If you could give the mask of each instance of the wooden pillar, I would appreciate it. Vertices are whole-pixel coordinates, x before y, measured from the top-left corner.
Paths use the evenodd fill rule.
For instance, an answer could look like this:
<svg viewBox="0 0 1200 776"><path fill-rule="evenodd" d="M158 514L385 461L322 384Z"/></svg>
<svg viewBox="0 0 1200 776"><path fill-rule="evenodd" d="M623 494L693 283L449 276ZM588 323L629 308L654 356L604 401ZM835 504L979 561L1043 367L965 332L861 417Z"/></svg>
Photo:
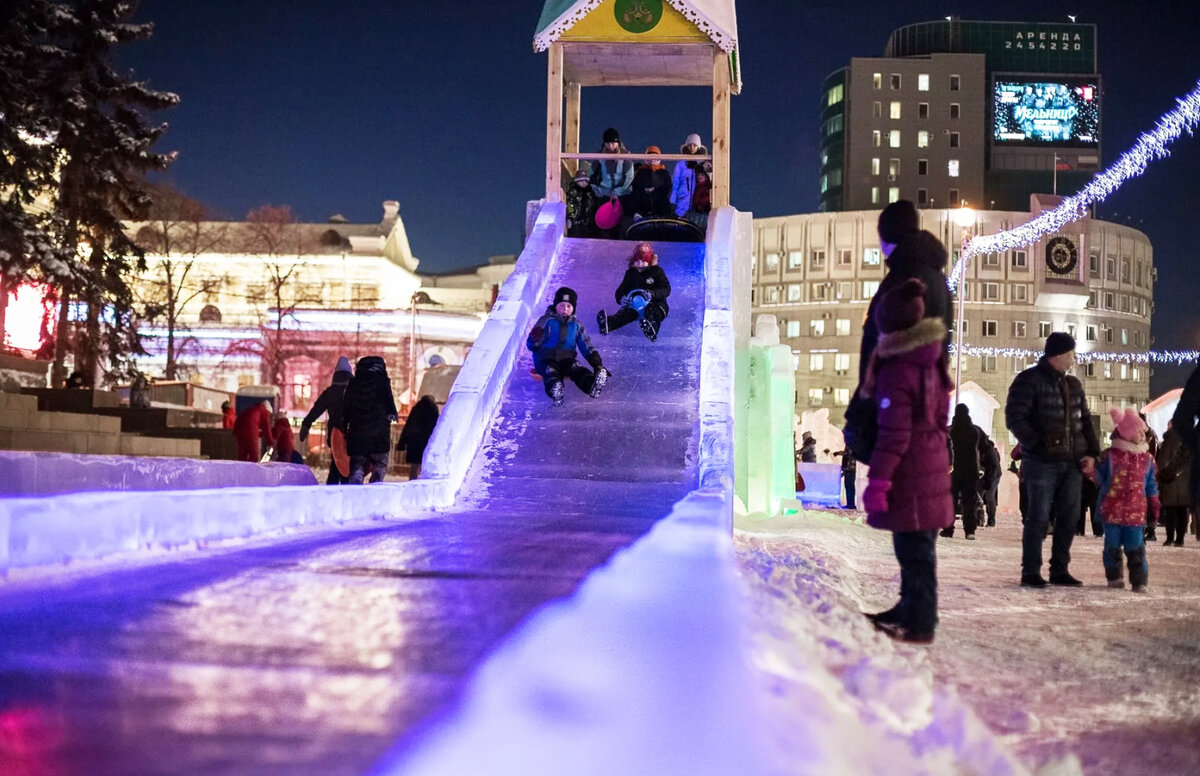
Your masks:
<svg viewBox="0 0 1200 776"><path fill-rule="evenodd" d="M713 70L713 98L712 143L711 152L713 157L712 192L712 208L719 208L730 204L730 113L731 87L728 54L714 45Z"/></svg>
<svg viewBox="0 0 1200 776"><path fill-rule="evenodd" d="M563 200L561 185L561 163L563 124L563 52L561 44L555 43L550 46L548 53L547 108L546 163L546 180L545 197L548 202L558 202Z"/></svg>
<svg viewBox="0 0 1200 776"><path fill-rule="evenodd" d="M565 150L569 153L578 153L580 147L581 85L577 82L569 82L566 88ZM568 160L567 165L572 175L578 170L579 160Z"/></svg>

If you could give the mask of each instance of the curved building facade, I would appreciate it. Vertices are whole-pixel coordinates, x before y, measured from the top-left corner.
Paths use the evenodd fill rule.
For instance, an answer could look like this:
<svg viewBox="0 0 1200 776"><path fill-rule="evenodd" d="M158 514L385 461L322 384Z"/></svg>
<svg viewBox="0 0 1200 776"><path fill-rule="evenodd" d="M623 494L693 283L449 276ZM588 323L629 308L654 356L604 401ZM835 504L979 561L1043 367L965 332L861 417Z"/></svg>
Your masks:
<svg viewBox="0 0 1200 776"><path fill-rule="evenodd" d="M1085 218L1026 249L973 257L966 273L962 342L991 352L963 358L962 382L973 381L1003 405L1014 374L1037 362L1037 355L1016 354L1020 350L1040 351L1050 331L1068 331L1076 337L1078 352L1140 352L1149 349L1155 275L1152 247L1146 235L1127 226ZM797 373L797 409L829 407L836 425L857 384L862 326L870 300L886 272L876 233L877 209L755 218L752 281L753 314L771 313L778 317L782 343L791 347ZM1093 361L1076 366L1075 374L1083 381L1090 407L1107 430L1109 407L1143 405L1149 398L1149 368L1145 365ZM952 265L964 235L952 209L921 209L921 227L933 233L950 249ZM1037 212L977 211L971 233L994 234L1033 219ZM1012 445L1000 410L989 432L997 441Z"/></svg>

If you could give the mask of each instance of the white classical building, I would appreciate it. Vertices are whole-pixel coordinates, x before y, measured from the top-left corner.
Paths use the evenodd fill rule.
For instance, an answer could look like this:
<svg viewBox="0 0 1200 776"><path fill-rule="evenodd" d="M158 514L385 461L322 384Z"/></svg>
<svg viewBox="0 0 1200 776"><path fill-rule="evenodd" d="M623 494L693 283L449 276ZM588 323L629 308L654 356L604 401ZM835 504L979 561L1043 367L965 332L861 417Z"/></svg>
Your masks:
<svg viewBox="0 0 1200 776"><path fill-rule="evenodd" d="M973 381L1003 406L1014 374L1036 362L1037 356L1012 352L1021 350L1040 351L1050 331L1067 331L1076 338L1078 351L1138 352L1149 348L1155 274L1152 247L1146 235L1128 226L1085 218L1026 249L973 257L966 273L962 342L990 351L962 359L962 382ZM781 341L792 348L797 376L797 410L829 406L837 424L857 384L862 327L869 302L886 271L876 232L878 210L818 213L754 219L752 302L754 313L774 313L780 321ZM1143 365L1098 362L1081 364L1075 369L1085 386L1091 409L1107 427L1107 408L1115 406L1142 406L1149 398L1149 369ZM1057 198L1034 196L1030 212L976 211L970 233L993 234L1024 223L1058 202ZM963 234L952 209L920 210L921 225L950 248L951 264L957 259ZM1002 410L996 412L989 433L1000 442L1009 441Z"/></svg>
<svg viewBox="0 0 1200 776"><path fill-rule="evenodd" d="M283 405L291 410L303 410L328 382L338 356L385 355L398 402L407 403L434 355L450 366L462 363L512 263L456 272L454 284L446 284L442 276L421 277L396 202L385 200L383 218L376 224L351 224L336 216L326 223L297 223L161 221L129 223L127 232L148 250L148 270L134 284L140 307L151 303L175 308L174 327L163 313L140 327L148 353L141 363L145 373L161 377L166 366L167 339L172 337L181 364L192 381L227 390L264 381L266 343L279 339L284 365ZM287 333L277 337L276 320Z"/></svg>

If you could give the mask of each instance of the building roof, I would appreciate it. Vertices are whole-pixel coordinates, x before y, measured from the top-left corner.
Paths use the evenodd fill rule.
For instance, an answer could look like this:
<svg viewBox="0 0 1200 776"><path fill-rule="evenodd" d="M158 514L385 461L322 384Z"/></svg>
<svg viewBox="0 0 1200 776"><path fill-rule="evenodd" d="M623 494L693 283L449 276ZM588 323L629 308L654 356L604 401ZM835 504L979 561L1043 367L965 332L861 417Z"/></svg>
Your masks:
<svg viewBox="0 0 1200 776"><path fill-rule="evenodd" d="M727 53L736 54L738 48L735 0L664 0L710 38L720 48ZM546 0L535 34L534 47L536 51L544 51L564 33L602 4L606 0Z"/></svg>

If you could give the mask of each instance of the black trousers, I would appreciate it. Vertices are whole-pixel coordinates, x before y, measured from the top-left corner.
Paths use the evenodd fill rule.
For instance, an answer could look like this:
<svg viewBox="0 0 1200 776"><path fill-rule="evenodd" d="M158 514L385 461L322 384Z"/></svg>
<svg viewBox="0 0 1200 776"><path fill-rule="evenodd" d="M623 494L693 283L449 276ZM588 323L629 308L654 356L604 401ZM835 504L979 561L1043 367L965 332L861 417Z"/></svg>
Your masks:
<svg viewBox="0 0 1200 776"><path fill-rule="evenodd" d="M1161 510L1161 520L1166 532L1166 542L1182 542L1187 531L1188 525L1188 508L1184 506L1163 506Z"/></svg>
<svg viewBox="0 0 1200 776"><path fill-rule="evenodd" d="M962 516L963 530L968 535L974 534L977 526L977 513L979 502L979 482L978 477L973 477L967 476L952 479L952 491L955 503ZM952 535L953 529L952 525L947 534Z"/></svg>
<svg viewBox="0 0 1200 776"><path fill-rule="evenodd" d="M843 478L846 496L846 503L848 509L856 509L856 473L853 469L849 471L843 471Z"/></svg>
<svg viewBox="0 0 1200 776"><path fill-rule="evenodd" d="M928 633L934 631L938 622L937 610L936 531L917 531L913 532L894 532L893 537L894 552L901 569L901 581L900 600L896 608L898 623L910 633Z"/></svg>
<svg viewBox="0 0 1200 776"><path fill-rule="evenodd" d="M617 312L607 316L607 325L610 332L618 329L638 319L638 312L630 306L622 306ZM651 302L646 305L643 316L657 325L665 319L667 313L658 302Z"/></svg>
<svg viewBox="0 0 1200 776"><path fill-rule="evenodd" d="M574 358L552 361L547 361L543 363L535 363L535 369L543 379L546 394L551 397L554 384L561 382L565 379L570 379L582 392L590 394L595 382L595 375L590 369L577 363Z"/></svg>

